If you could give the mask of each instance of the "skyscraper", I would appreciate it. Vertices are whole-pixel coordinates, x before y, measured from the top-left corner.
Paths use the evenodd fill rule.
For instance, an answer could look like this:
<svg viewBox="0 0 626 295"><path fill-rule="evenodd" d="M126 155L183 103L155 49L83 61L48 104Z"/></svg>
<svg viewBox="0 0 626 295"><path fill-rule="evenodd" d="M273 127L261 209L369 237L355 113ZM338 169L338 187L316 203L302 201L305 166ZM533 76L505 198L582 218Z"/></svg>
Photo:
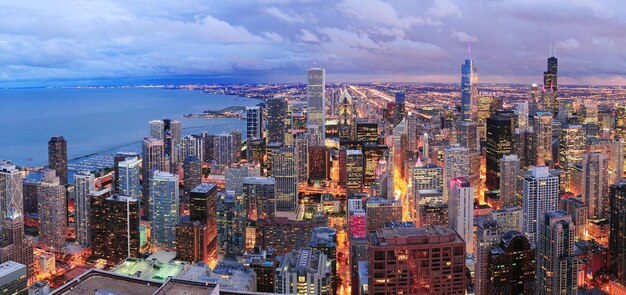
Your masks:
<svg viewBox="0 0 626 295"><path fill-rule="evenodd" d="M512 230L505 233L497 245L490 249L488 259L487 277L489 280L485 294L503 295L518 294L535 294L535 274L536 270L535 255L535 251L528 241L527 237L515 230Z"/></svg>
<svg viewBox="0 0 626 295"><path fill-rule="evenodd" d="M67 184L67 174L68 170L67 165L67 141L61 136L52 136L48 143L48 153L49 165L50 169L55 170L58 177L61 185Z"/></svg>
<svg viewBox="0 0 626 295"><path fill-rule="evenodd" d="M234 155L235 154L234 149L235 151L234 143L235 141L232 134L222 133L223 134L216 135L213 142L214 146L213 150L214 152L214 157L216 164L220 165L227 166L235 162Z"/></svg>
<svg viewBox="0 0 626 295"><path fill-rule="evenodd" d="M547 163L552 162L552 113L548 112L538 112L534 115L533 122L533 127L535 134L535 144L534 149L536 149L535 156L536 154L536 165L544 165Z"/></svg>
<svg viewBox="0 0 626 295"><path fill-rule="evenodd" d="M464 294L466 289L465 268L465 243L454 230L448 227L434 226L430 226L422 228L401 227L381 229L369 235L368 294Z"/></svg>
<svg viewBox="0 0 626 295"><path fill-rule="evenodd" d="M176 238L176 234L175 230L179 220L179 195L178 176L166 172L156 171L150 181L150 202L149 200L151 215L151 239L154 244L163 249L174 249Z"/></svg>
<svg viewBox="0 0 626 295"><path fill-rule="evenodd" d="M322 294L330 294L331 284L331 270L330 270L327 257L320 251L309 248L302 248L286 254L276 272L275 292L285 294L301 294L305 295Z"/></svg>
<svg viewBox="0 0 626 295"><path fill-rule="evenodd" d="M473 231L474 221L474 189L466 178L461 178L459 177L449 182L448 215L448 221L450 226L459 234L466 244L465 250L469 253L474 253L474 235Z"/></svg>
<svg viewBox="0 0 626 295"><path fill-rule="evenodd" d="M341 91L341 95L339 99L338 115L339 119L338 125L339 133L339 139L346 141L353 140L355 136L356 131L356 127L354 121L353 109L352 98L346 88Z"/></svg>
<svg viewBox="0 0 626 295"><path fill-rule="evenodd" d="M454 146L449 146L445 148L444 153L444 202L447 202L448 196L448 185L452 179L453 180L458 177L469 177L469 158L468 149L457 145Z"/></svg>
<svg viewBox="0 0 626 295"><path fill-rule="evenodd" d="M142 195L141 191L140 178L140 168L141 160L137 157L132 157L118 163L118 167L116 176L118 185L118 192L120 195L127 196L139 199Z"/></svg>
<svg viewBox="0 0 626 295"><path fill-rule="evenodd" d="M59 252L65 245L65 233L67 222L66 190L64 186L60 184L59 177L57 177L54 170L46 170L41 182L38 187L38 211L40 224L39 233L39 241L52 251Z"/></svg>
<svg viewBox="0 0 626 295"><path fill-rule="evenodd" d="M538 231L545 213L559 209L558 208L559 182L559 177L555 175L551 175L548 167L542 166L533 166L531 175L523 179L522 192L523 216L524 223L523 228L524 233L528 238L533 246L537 240Z"/></svg>
<svg viewBox="0 0 626 295"><path fill-rule="evenodd" d="M466 121L471 121L476 119L477 109L476 101L478 94L477 86L478 80L477 68L468 52L468 59L466 59L464 64L461 65L461 120Z"/></svg>
<svg viewBox="0 0 626 295"><path fill-rule="evenodd" d="M544 214L539 220L538 226L539 230L536 249L536 294L577 294L578 286L578 258L575 254L574 240L575 236L575 226L570 216L562 211L551 211Z"/></svg>
<svg viewBox="0 0 626 295"><path fill-rule="evenodd" d="M517 174L519 170L520 164L519 160L517 155L504 155L500 161L500 176L499 183L500 197L500 201L501 207L516 206L520 205L516 197L517 189Z"/></svg>
<svg viewBox="0 0 626 295"><path fill-rule="evenodd" d="M385 223L390 222L398 222L402 221L402 203L398 200L383 199L378 197L370 197L366 203L367 225L367 233L384 228Z"/></svg>
<svg viewBox="0 0 626 295"><path fill-rule="evenodd" d="M310 146L323 146L325 141L325 115L326 117L325 108L325 70L320 67L313 67L308 70L307 99L308 104L307 109L307 126L311 127L315 126L317 130L317 133L315 137L311 139Z"/></svg>
<svg viewBox="0 0 626 295"><path fill-rule="evenodd" d="M162 120L153 120L149 122L150 137L163 141L164 145L164 157L169 161L168 166L166 171L168 171L178 163L178 155L181 147L182 129L181 122L176 120L164 119Z"/></svg>
<svg viewBox="0 0 626 295"><path fill-rule="evenodd" d="M100 190L92 196L92 211L91 215L92 239L91 244L93 256L99 259L105 259L108 266L115 266L125 259L131 257L139 257L140 251L140 237L139 226L140 212L139 199L131 197L115 195L111 196L110 191L106 190Z"/></svg>
<svg viewBox="0 0 626 295"><path fill-rule="evenodd" d="M263 128L264 130L263 121L263 114L262 110L260 106L253 106L249 107L246 107L246 139L250 140L255 139L263 138Z"/></svg>
<svg viewBox="0 0 626 295"><path fill-rule="evenodd" d="M626 183L622 183L611 186L610 190L609 209L609 236L608 269L609 273L622 285L626 285Z"/></svg>
<svg viewBox="0 0 626 295"><path fill-rule="evenodd" d="M270 177L246 177L243 181L243 194L244 194L247 206L248 220L253 221L260 219L272 219L275 215L276 208L275 197L275 187L276 183L274 178Z"/></svg>
<svg viewBox="0 0 626 295"><path fill-rule="evenodd" d="M405 118L406 114L406 101L405 92L403 91L396 91L394 95L395 97L394 119L394 124L396 125L401 122Z"/></svg>
<svg viewBox="0 0 626 295"><path fill-rule="evenodd" d="M364 166L363 168L364 161L363 154L361 150L346 150L346 190L348 195L355 193L363 192L363 178Z"/></svg>
<svg viewBox="0 0 626 295"><path fill-rule="evenodd" d="M298 183L307 182L309 175L308 157L309 159L308 148L308 140L304 134L301 133L294 136L293 141L294 153L297 168L298 172Z"/></svg>
<svg viewBox="0 0 626 295"><path fill-rule="evenodd" d="M23 264L27 266L27 273L29 282L34 281L35 277L33 259L33 243L32 238L24 236L23 190L22 176L20 172L12 162L4 160L0 160L0 210L2 221L1 225L3 242L0 245L0 264L11 260Z"/></svg>
<svg viewBox="0 0 626 295"><path fill-rule="evenodd" d="M295 212L298 204L298 173L295 158L295 151L293 147L284 147L272 152L272 175L274 176L276 183L275 189L276 211L286 211Z"/></svg>
<svg viewBox="0 0 626 295"><path fill-rule="evenodd" d="M142 195L141 204L144 217L150 220L150 206L149 201L150 179L154 171L167 171L168 166L164 158L164 141L154 138L144 138L142 144Z"/></svg>
<svg viewBox="0 0 626 295"><path fill-rule="evenodd" d="M197 157L193 156L187 156L183 163L183 190L185 195L187 195L202 182L202 164Z"/></svg>
<svg viewBox="0 0 626 295"><path fill-rule="evenodd" d="M487 190L495 190L499 188L500 176L500 161L503 156L512 153L512 143L513 139L512 135L513 125L512 118L513 114L509 112L497 112L487 119L486 155L486 181L485 181Z"/></svg>
<svg viewBox="0 0 626 295"><path fill-rule="evenodd" d="M76 240L79 245L88 247L91 240L91 219L90 221L91 213L91 193L95 190L94 175L87 171L80 171L74 175L74 188L73 192L74 196L75 208Z"/></svg>
<svg viewBox="0 0 626 295"><path fill-rule="evenodd" d="M608 202L607 198L609 190L609 167L608 156L607 154L594 152L595 153L587 153L583 154L582 196L584 201L588 207L588 219L602 219L607 217L608 209Z"/></svg>
<svg viewBox="0 0 626 295"><path fill-rule="evenodd" d="M287 132L286 124L287 110L287 103L284 98L271 98L266 101L267 115L267 138L268 142L284 142L285 133Z"/></svg>
<svg viewBox="0 0 626 295"><path fill-rule="evenodd" d="M198 241L202 246L202 257L206 263L217 258L218 245L217 232L217 208L218 204L217 195L217 185L206 183L202 183L195 187L190 193L190 221L193 225L194 231L203 228L202 240ZM196 225L196 223L200 223L202 225Z"/></svg>

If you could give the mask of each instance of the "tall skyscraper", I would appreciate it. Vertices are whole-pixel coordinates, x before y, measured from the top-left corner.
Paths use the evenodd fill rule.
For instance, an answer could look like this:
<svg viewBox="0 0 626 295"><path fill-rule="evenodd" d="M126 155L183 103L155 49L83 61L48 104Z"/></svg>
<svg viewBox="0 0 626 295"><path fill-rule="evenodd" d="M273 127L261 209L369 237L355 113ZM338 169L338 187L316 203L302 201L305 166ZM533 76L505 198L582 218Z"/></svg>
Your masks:
<svg viewBox="0 0 626 295"><path fill-rule="evenodd" d="M309 248L302 248L286 254L276 272L275 292L285 294L301 294L305 295L322 294L330 294L331 284L331 270L330 270L327 257L320 251Z"/></svg>
<svg viewBox="0 0 626 295"><path fill-rule="evenodd" d="M118 167L116 176L118 185L118 193L121 195L135 198L139 199L142 195L140 181L140 170L141 160L137 157L132 157L118 163Z"/></svg>
<svg viewBox="0 0 626 295"><path fill-rule="evenodd" d="M609 207L609 238L608 259L607 258L609 272L621 285L626 285L626 183L622 183L611 186L610 190Z"/></svg>
<svg viewBox="0 0 626 295"><path fill-rule="evenodd" d="M295 159L298 172L298 182L302 183L307 181L309 176L309 167L308 160L309 162L308 145L308 140L305 135L305 134L301 133L294 136L292 144L294 148L295 155Z"/></svg>
<svg viewBox="0 0 626 295"><path fill-rule="evenodd" d="M476 101L478 94L477 85L478 81L478 77L477 68L468 52L468 59L466 59L464 64L461 65L461 120L466 121L471 121L475 119L477 114L477 108Z"/></svg>
<svg viewBox="0 0 626 295"><path fill-rule="evenodd" d="M67 222L66 190L64 186L60 184L59 177L57 177L54 170L46 170L41 182L38 187L38 210L40 226L39 229L39 241L51 251L59 252L65 245L65 233Z"/></svg>
<svg viewBox="0 0 626 295"><path fill-rule="evenodd" d="M243 181L243 194L245 198L247 206L248 220L253 221L260 219L272 219L275 215L276 208L275 195L275 187L276 183L274 178L270 177L246 177Z"/></svg>
<svg viewBox="0 0 626 295"><path fill-rule="evenodd" d="M202 259L206 262L217 259L218 248L217 229L217 208L218 204L217 195L217 185L206 183L202 183L195 187L190 193L190 222L192 223L194 230L204 229L202 235L202 239L197 241L202 245ZM196 225L196 223L200 223L200 225Z"/></svg>
<svg viewBox="0 0 626 295"><path fill-rule="evenodd" d="M499 183L500 197L500 201L501 207L517 206L521 205L518 201L516 196L517 192L517 174L520 168L520 163L517 155L504 155L500 161L500 176Z"/></svg>
<svg viewBox="0 0 626 295"><path fill-rule="evenodd" d="M551 175L548 167L542 166L533 166L531 175L523 179L522 189L523 221L524 219L523 231L530 241L531 245L535 245L539 228L546 212L554 211L558 209L559 184L559 177L555 175Z"/></svg>
<svg viewBox="0 0 626 295"><path fill-rule="evenodd" d="M587 153L583 154L582 177L582 196L584 201L588 207L588 219L602 219L607 217L608 209L608 201L607 197L609 192L609 163L607 154L594 152L595 153Z"/></svg>
<svg viewBox="0 0 626 295"><path fill-rule="evenodd" d="M338 114L339 120L338 124L339 134L339 138L345 141L354 140L356 129L354 120L352 98L346 88L341 91L341 95L339 99Z"/></svg>
<svg viewBox="0 0 626 295"><path fill-rule="evenodd" d="M246 139L250 140L255 139L263 138L263 128L264 130L263 121L263 114L261 106L252 106L250 107L246 107Z"/></svg>
<svg viewBox="0 0 626 295"><path fill-rule="evenodd" d="M565 212L569 215L572 216L572 220L576 226L576 241L582 240L586 239L588 218L587 219L588 212L588 208L587 204L580 200L576 197L568 197L570 198L560 199L560 210ZM608 206L608 200L607 203Z"/></svg>
<svg viewBox="0 0 626 295"><path fill-rule="evenodd" d="M22 175L15 165L9 161L0 160L0 210L2 221L1 225L3 242L0 245L0 264L11 260L26 265L27 269L28 281L33 282L35 278L33 259L33 243L32 238L24 236L23 190Z"/></svg>
<svg viewBox="0 0 626 295"><path fill-rule="evenodd" d="M140 233L139 228L140 212L139 199L131 197L115 195L111 196L110 191L106 190L100 190L92 196L92 211L91 218L92 236L91 247L93 256L99 259L105 259L108 266L115 266L125 259L131 257L139 257L140 251Z"/></svg>
<svg viewBox="0 0 626 295"><path fill-rule="evenodd" d="M443 190L444 180L444 169L434 164L426 164L428 165L418 166L416 165L413 169L413 183L414 194L416 195L419 190Z"/></svg>
<svg viewBox="0 0 626 295"><path fill-rule="evenodd" d="M286 123L287 111L287 103L284 98L271 98L266 101L267 115L267 138L268 142L285 142L285 134L287 131Z"/></svg>
<svg viewBox="0 0 626 295"><path fill-rule="evenodd" d="M575 248L574 244L575 232L575 226L570 216L562 211L551 211L544 214L538 221L539 232L537 241L536 252L536 294L578 294L578 257L574 254Z"/></svg>
<svg viewBox="0 0 626 295"><path fill-rule="evenodd" d="M536 165L544 165L547 163L552 162L552 113L548 112L538 112L534 115L533 122L533 127L535 134L535 144L534 149L536 149L535 156L536 154Z"/></svg>
<svg viewBox="0 0 626 295"><path fill-rule="evenodd" d="M187 195L202 182L202 164L197 157L191 156L187 156L183 163L183 190L185 195Z"/></svg>
<svg viewBox="0 0 626 295"><path fill-rule="evenodd" d="M378 197L370 197L366 203L367 225L367 232L375 231L384 228L385 223L390 222L398 222L402 221L402 203L398 200L383 199Z"/></svg>
<svg viewBox="0 0 626 295"><path fill-rule="evenodd" d="M452 179L453 180L458 177L468 177L470 173L469 170L469 158L468 149L457 145L453 146L449 146L445 148L444 153L444 202L447 202L448 196L448 185Z"/></svg>
<svg viewBox="0 0 626 295"><path fill-rule="evenodd" d="M489 252L488 259L487 277L489 281L485 293L476 293L479 294L509 295L512 294L535 294L535 275L536 269L535 256L535 251L528 241L527 237L515 230L512 230L505 233L497 245L491 248Z"/></svg>
<svg viewBox="0 0 626 295"><path fill-rule="evenodd" d="M152 138L144 138L142 144L142 195L141 204L144 217L148 219L151 219L150 210L149 196L150 194L150 178L155 171L165 171L169 167L164 158L164 144L163 140Z"/></svg>
<svg viewBox="0 0 626 295"><path fill-rule="evenodd" d="M516 114L517 118L517 126L514 127L521 129L519 130L525 130L529 128L529 106L527 101L523 101L525 102L518 102L514 103L515 108L514 109L514 113Z"/></svg>
<svg viewBox="0 0 626 295"><path fill-rule="evenodd" d="M465 243L454 230L448 227L434 226L430 226L422 228L406 227L384 228L369 235L368 294L464 294L466 289L465 268ZM433 258L434 253L441 253L442 258ZM434 259L442 259L440 263L434 263Z"/></svg>
<svg viewBox="0 0 626 295"><path fill-rule="evenodd" d="M152 242L157 246L163 249L174 249L176 238L176 234L175 230L179 220L179 188L178 183L179 179L177 175L171 174L166 172L156 171L150 181L150 199L149 203L151 208L151 226L150 230Z"/></svg>
<svg viewBox="0 0 626 295"><path fill-rule="evenodd" d="M295 212L298 205L298 173L295 158L295 151L293 147L284 147L272 152L272 175L274 176L276 183L275 189L276 211L288 211Z"/></svg>
<svg viewBox="0 0 626 295"><path fill-rule="evenodd" d="M325 108L325 70L320 67L313 67L308 70L307 99L308 104L307 109L307 126L311 127L315 126L317 130L317 133L315 137L311 139L310 146L323 146L325 141L325 115L326 117Z"/></svg>
<svg viewBox="0 0 626 295"><path fill-rule="evenodd" d="M555 56L550 56L547 61L547 70L544 74L543 97L543 109L552 113L555 114L558 112L558 107L559 107L557 99L558 97L558 85L557 81L558 75L558 60Z"/></svg>
<svg viewBox="0 0 626 295"><path fill-rule="evenodd" d="M473 231L474 221L474 189L466 178L461 178L459 177L449 182L448 215L448 220L449 224L461 237L466 243L466 251L469 253L474 253L474 235Z"/></svg>
<svg viewBox="0 0 626 295"><path fill-rule="evenodd" d="M82 246L89 246L91 239L91 196L93 191L95 191L95 179L94 175L87 171L81 171L74 174L74 188L73 192L74 196L75 208L76 242Z"/></svg>
<svg viewBox="0 0 626 295"><path fill-rule="evenodd" d="M405 92L403 91L396 91L394 96L395 96L394 120L394 122L396 125L401 122L405 118L406 114L406 99Z"/></svg>
<svg viewBox="0 0 626 295"><path fill-rule="evenodd" d="M486 181L485 181L487 190L495 190L499 188L500 176L500 161L503 156L512 153L512 146L513 138L512 134L513 128L513 124L512 120L513 114L509 112L497 112L487 119L486 155Z"/></svg>
<svg viewBox="0 0 626 295"><path fill-rule="evenodd" d="M346 150L346 190L348 195L356 193L359 193L363 191L363 178L364 166L363 168L364 161L363 154L361 150Z"/></svg>
<svg viewBox="0 0 626 295"><path fill-rule="evenodd" d="M235 141L232 134L222 133L214 137L214 147L213 149L214 153L214 157L216 164L220 165L227 166L235 162L234 155L235 154L234 149L235 151L234 143Z"/></svg>
<svg viewBox="0 0 626 295"><path fill-rule="evenodd" d="M169 161L167 169L171 169L174 165L178 163L178 155L181 147L182 129L181 122L176 120L164 119L162 120L153 120L149 122L150 137L163 141L164 145L164 157Z"/></svg>
<svg viewBox="0 0 626 295"><path fill-rule="evenodd" d="M63 185L67 184L67 174L68 170L67 165L67 142L63 136L52 136L48 143L48 153L49 165L50 169L55 170L59 179L60 184Z"/></svg>

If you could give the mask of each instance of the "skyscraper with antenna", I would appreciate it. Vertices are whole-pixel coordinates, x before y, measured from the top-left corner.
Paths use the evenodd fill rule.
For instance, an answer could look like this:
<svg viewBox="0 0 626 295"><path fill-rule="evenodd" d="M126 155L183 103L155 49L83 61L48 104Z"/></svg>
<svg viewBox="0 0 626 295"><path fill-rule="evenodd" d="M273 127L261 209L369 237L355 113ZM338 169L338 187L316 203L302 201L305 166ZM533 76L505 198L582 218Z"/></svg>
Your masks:
<svg viewBox="0 0 626 295"><path fill-rule="evenodd" d="M550 56L547 61L547 71L544 72L544 78L542 106L543 110L552 112L555 117L558 112L558 91L558 84L557 80L558 74L558 60L555 56L556 49L550 44Z"/></svg>
<svg viewBox="0 0 626 295"><path fill-rule="evenodd" d="M471 43L468 42L468 56L461 68L462 75L461 78L461 120L466 121L471 121L476 118L477 108L475 101L478 95L477 85L478 81L477 68L472 59L471 58Z"/></svg>

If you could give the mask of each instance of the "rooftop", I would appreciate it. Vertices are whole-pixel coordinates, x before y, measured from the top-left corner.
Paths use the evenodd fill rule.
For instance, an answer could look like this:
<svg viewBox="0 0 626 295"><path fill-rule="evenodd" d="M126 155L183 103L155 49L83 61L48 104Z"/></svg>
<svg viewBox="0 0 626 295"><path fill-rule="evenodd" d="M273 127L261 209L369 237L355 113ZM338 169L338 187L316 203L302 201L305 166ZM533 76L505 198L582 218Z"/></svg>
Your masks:
<svg viewBox="0 0 626 295"><path fill-rule="evenodd" d="M207 193L216 188L216 185L211 183L201 183L192 190L191 193Z"/></svg>
<svg viewBox="0 0 626 295"><path fill-rule="evenodd" d="M464 243L461 237L450 227L436 226L430 226L419 228L402 227L388 228L380 229L370 235L370 239L371 245L381 246L388 245L407 245L430 244L449 243L451 242Z"/></svg>
<svg viewBox="0 0 626 295"><path fill-rule="evenodd" d="M1 264L0 265L0 277L1 277L14 272L21 269L25 269L26 267L25 265L12 261L8 261Z"/></svg>

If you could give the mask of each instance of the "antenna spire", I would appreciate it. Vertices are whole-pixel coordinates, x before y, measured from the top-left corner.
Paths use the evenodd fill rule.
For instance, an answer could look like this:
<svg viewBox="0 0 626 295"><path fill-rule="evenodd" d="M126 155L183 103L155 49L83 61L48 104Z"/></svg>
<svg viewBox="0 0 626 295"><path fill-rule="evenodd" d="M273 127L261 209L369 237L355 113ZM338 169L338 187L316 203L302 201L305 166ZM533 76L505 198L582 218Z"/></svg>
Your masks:
<svg viewBox="0 0 626 295"><path fill-rule="evenodd" d="M471 59L471 40L468 40L468 59L472 60Z"/></svg>

